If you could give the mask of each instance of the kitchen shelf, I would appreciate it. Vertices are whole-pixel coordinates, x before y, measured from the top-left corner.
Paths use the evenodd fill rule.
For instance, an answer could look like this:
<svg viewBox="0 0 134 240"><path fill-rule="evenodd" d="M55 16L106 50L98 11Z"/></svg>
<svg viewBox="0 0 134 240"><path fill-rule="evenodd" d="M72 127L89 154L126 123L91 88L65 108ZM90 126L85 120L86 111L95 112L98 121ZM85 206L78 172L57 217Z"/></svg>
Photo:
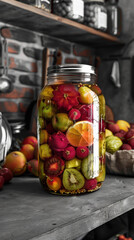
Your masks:
<svg viewBox="0 0 134 240"><path fill-rule="evenodd" d="M130 177L120 177L107 175L105 181L100 190L92 193L75 196L58 196L47 193L42 189L38 178L31 176L25 175L18 177L14 177L9 184L4 185L0 193L0 239L3 240L28 240L61 240L76 239L82 235L86 234L92 230L125 213L126 213L134 208L134 180Z"/></svg>
<svg viewBox="0 0 134 240"><path fill-rule="evenodd" d="M45 34L61 39L72 42L83 44L87 46L98 47L116 45L121 45L122 44L120 40L118 38L84 25L68 19L57 16L53 14L48 13L41 9L39 9L33 6L29 5L13 0L0 0L0 21L30 30Z"/></svg>

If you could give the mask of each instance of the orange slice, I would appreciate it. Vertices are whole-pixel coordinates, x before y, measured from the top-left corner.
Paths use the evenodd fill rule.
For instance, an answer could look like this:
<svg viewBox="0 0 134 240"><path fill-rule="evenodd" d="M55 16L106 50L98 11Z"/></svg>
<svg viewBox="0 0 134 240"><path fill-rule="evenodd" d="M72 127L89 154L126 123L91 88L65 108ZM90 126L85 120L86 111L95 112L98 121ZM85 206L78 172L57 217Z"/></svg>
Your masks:
<svg viewBox="0 0 134 240"><path fill-rule="evenodd" d="M76 147L81 146L91 146L93 143L93 130L92 123L88 121L79 121L69 128L66 134L66 136L70 144Z"/></svg>

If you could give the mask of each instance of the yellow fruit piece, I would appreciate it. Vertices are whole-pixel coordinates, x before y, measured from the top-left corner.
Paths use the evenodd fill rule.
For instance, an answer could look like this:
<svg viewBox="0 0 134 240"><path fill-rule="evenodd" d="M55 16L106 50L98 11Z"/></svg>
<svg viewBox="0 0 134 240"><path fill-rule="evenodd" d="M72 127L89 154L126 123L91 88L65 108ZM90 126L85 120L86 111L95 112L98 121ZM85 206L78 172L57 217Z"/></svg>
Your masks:
<svg viewBox="0 0 134 240"><path fill-rule="evenodd" d="M103 164L100 169L99 174L100 175L96 178L97 182L103 182L105 180L106 170L105 165Z"/></svg>
<svg viewBox="0 0 134 240"><path fill-rule="evenodd" d="M48 132L46 130L42 129L41 131L40 129L40 144L47 143L48 137Z"/></svg>
<svg viewBox="0 0 134 240"><path fill-rule="evenodd" d="M66 136L70 144L77 147L80 146L89 146L93 144L93 130L92 123L87 121L79 121L69 128L66 134Z"/></svg>
<svg viewBox="0 0 134 240"><path fill-rule="evenodd" d="M96 94L88 88L89 87L83 86L81 87L80 87L78 91L79 91L80 95L79 100L81 103L90 104L93 102L93 96Z"/></svg>
<svg viewBox="0 0 134 240"><path fill-rule="evenodd" d="M42 160L46 160L44 159L49 158L52 156L52 151L48 144L42 144L39 149L39 153Z"/></svg>
<svg viewBox="0 0 134 240"><path fill-rule="evenodd" d="M116 122L120 129L121 130L123 130L127 132L130 127L130 125L127 121L123 120L119 120Z"/></svg>
<svg viewBox="0 0 134 240"><path fill-rule="evenodd" d="M43 96L51 99L53 96L53 91L54 91L52 87L50 86L46 86L41 92L42 97Z"/></svg>
<svg viewBox="0 0 134 240"><path fill-rule="evenodd" d="M100 118L106 119L105 118L105 99L103 95L102 94L98 96L99 98L99 106Z"/></svg>
<svg viewBox="0 0 134 240"><path fill-rule="evenodd" d="M105 129L105 136L106 138L113 135L113 134L109 129Z"/></svg>
<svg viewBox="0 0 134 240"><path fill-rule="evenodd" d="M66 162L66 168L74 168L81 167L81 160L77 158L74 158L74 159L67 161Z"/></svg>

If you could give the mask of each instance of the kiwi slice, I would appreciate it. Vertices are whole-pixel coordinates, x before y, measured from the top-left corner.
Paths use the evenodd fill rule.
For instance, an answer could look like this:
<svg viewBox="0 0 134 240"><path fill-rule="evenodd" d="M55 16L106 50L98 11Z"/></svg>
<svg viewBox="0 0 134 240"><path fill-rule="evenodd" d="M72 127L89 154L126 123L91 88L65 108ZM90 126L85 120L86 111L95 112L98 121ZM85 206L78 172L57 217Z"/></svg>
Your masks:
<svg viewBox="0 0 134 240"><path fill-rule="evenodd" d="M74 169L65 169L63 175L63 184L66 189L71 191L80 189L84 186L85 182L85 180L83 176L78 170Z"/></svg>
<svg viewBox="0 0 134 240"><path fill-rule="evenodd" d="M88 179L92 178L93 174L93 163L94 159L93 154L90 154L87 158L83 159L81 167L82 172L86 179Z"/></svg>

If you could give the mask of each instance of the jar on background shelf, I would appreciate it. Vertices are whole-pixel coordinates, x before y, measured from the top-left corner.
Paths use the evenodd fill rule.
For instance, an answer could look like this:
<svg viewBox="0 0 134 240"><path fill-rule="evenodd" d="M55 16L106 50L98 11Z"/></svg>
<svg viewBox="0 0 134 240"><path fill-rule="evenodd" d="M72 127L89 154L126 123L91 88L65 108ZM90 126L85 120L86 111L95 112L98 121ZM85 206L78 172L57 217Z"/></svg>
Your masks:
<svg viewBox="0 0 134 240"><path fill-rule="evenodd" d="M120 7L118 5L119 0L105 0L106 2L107 11L108 15L107 22L108 27L107 32L112 35L119 36L121 34L122 22L122 11Z"/></svg>
<svg viewBox="0 0 134 240"><path fill-rule="evenodd" d="M80 194L97 190L101 187L105 177L105 99L101 90L96 83L96 76L94 67L88 65L76 64L72 65L67 65L52 66L48 68L48 84L44 87L39 96L38 103L38 118L37 125L39 153L39 178L42 185L45 190L55 194L66 195Z"/></svg>
<svg viewBox="0 0 134 240"><path fill-rule="evenodd" d="M17 1L27 4L34 6L35 6L44 10L48 12L51 12L51 0L17 0Z"/></svg>
<svg viewBox="0 0 134 240"><path fill-rule="evenodd" d="M84 19L84 5L83 0L53 0L53 13L59 16L64 17L69 19L74 20L78 22L82 23Z"/></svg>
<svg viewBox="0 0 134 240"><path fill-rule="evenodd" d="M106 31L107 29L107 10L105 5L104 0L84 0L84 24L94 28L102 31Z"/></svg>

